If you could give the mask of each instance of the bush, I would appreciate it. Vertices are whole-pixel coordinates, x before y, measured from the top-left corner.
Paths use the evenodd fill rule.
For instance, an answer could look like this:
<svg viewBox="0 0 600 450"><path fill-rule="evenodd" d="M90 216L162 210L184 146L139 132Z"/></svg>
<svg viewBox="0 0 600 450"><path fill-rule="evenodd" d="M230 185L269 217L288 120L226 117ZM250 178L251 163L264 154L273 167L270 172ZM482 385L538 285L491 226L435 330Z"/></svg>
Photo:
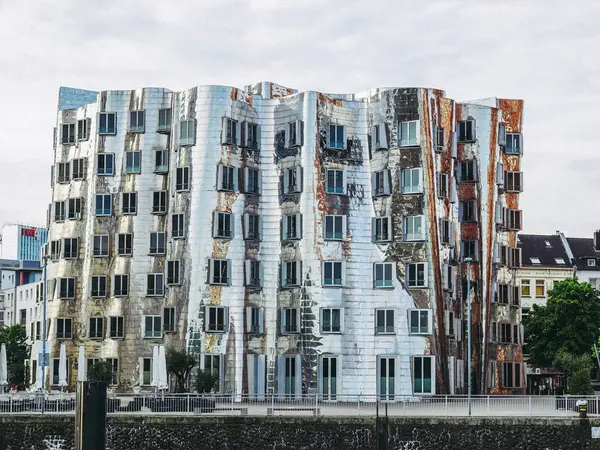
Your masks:
<svg viewBox="0 0 600 450"><path fill-rule="evenodd" d="M101 383L105 383L107 387L112 381L112 364L106 361L100 361L93 364L92 367L88 370L87 377L88 381L92 382Z"/></svg>
<svg viewBox="0 0 600 450"><path fill-rule="evenodd" d="M201 370L200 369L197 371L196 384L196 389L198 393L209 393L218 387L219 378L218 374L209 369Z"/></svg>

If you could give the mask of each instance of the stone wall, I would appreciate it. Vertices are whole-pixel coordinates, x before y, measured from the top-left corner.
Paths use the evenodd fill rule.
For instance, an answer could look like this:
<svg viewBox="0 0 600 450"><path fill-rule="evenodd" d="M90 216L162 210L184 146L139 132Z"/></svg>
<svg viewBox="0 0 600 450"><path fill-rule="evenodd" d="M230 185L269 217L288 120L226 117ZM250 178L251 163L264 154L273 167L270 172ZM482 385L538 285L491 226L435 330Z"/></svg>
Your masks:
<svg viewBox="0 0 600 450"><path fill-rule="evenodd" d="M360 450L376 449L376 419L369 417L362 418L254 417L250 418L230 417L169 417L113 416L108 419L107 450L275 450L279 449ZM452 419L434 418L392 418L389 422L388 437L389 449L400 450L487 450L491 449L532 450L577 450L600 449L600 439L591 439L591 427L600 425L600 419L583 420L563 418L554 419L526 418L456 418ZM13 416L0 416L0 450L71 450L73 446L74 418L54 415L42 416Z"/></svg>

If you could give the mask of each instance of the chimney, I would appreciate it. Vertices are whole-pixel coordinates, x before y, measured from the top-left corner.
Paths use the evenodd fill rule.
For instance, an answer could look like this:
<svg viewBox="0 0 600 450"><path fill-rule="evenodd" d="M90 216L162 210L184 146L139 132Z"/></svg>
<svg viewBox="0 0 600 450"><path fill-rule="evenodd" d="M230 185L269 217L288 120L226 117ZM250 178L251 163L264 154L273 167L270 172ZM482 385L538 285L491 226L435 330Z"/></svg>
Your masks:
<svg viewBox="0 0 600 450"><path fill-rule="evenodd" d="M594 244L594 248L596 251L600 251L600 230L596 230L594 233L593 244Z"/></svg>

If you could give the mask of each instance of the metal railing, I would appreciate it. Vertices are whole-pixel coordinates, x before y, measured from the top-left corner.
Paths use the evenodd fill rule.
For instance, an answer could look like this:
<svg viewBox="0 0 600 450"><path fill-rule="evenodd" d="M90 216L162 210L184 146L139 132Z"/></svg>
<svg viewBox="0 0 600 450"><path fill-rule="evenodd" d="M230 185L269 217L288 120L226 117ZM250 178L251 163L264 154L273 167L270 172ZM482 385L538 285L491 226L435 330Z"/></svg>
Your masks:
<svg viewBox="0 0 600 450"><path fill-rule="evenodd" d="M108 393L107 412L111 414L138 414L213 415L272 416L281 415L304 416L376 416L378 406L387 408L387 416L455 417L468 416L468 396L399 396L389 397L358 395L341 395L326 397L319 395L287 396L283 395L265 396L240 395L158 394L149 393L129 394ZM588 400L587 413L594 416L600 413L600 397L594 396L500 396L472 396L472 416L485 417L504 416L543 417L575 416L577 412L576 401L583 399ZM50 413L75 414L75 394L22 394L0 395L0 414L9 413L23 414Z"/></svg>

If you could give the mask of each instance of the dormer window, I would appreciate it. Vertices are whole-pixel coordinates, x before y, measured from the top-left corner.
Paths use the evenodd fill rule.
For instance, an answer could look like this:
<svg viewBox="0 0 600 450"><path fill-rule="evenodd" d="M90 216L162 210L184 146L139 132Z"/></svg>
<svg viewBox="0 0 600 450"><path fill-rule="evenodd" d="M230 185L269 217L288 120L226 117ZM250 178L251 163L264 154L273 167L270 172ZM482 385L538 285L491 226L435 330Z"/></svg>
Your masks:
<svg viewBox="0 0 600 450"><path fill-rule="evenodd" d="M550 242L546 240L545 242L546 248L552 248L552 246Z"/></svg>
<svg viewBox="0 0 600 450"><path fill-rule="evenodd" d="M557 257L556 259L555 257L555 262L558 264L565 264L565 262L563 258L561 258Z"/></svg>
<svg viewBox="0 0 600 450"><path fill-rule="evenodd" d="M530 257L531 262L532 264L537 265L541 264L541 262L539 258L535 257Z"/></svg>
<svg viewBox="0 0 600 450"><path fill-rule="evenodd" d="M590 259L592 258L588 259L587 260L587 266L590 267L595 267L596 265L596 259Z"/></svg>

